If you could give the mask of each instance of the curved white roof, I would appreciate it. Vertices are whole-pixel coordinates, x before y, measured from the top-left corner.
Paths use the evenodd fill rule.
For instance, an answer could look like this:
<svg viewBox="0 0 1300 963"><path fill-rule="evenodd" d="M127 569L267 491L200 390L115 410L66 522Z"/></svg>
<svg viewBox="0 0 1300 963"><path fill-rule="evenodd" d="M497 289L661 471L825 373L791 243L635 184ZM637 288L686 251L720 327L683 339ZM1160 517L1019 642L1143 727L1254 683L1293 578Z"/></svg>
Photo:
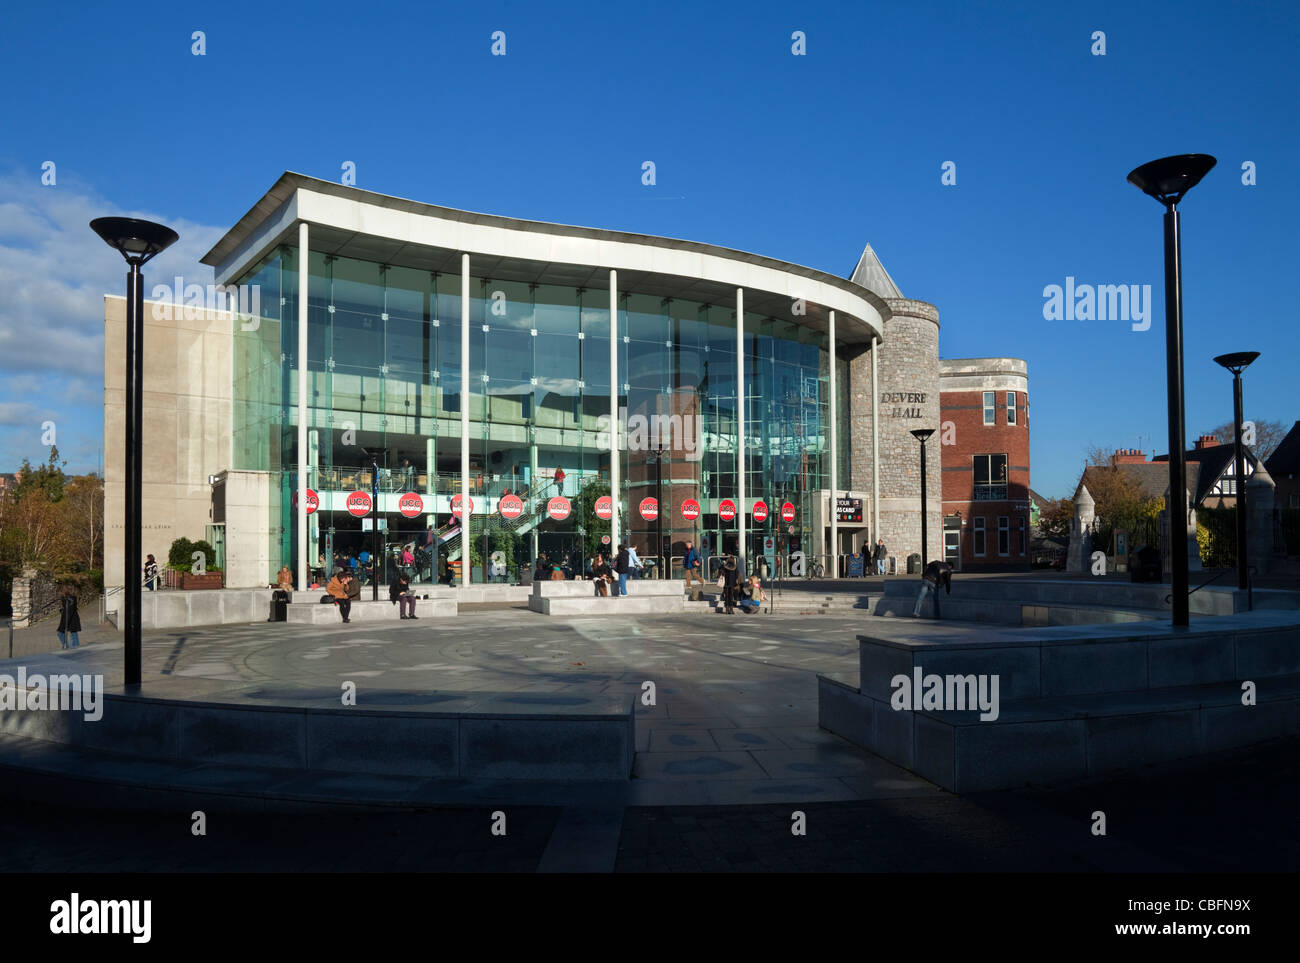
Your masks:
<svg viewBox="0 0 1300 963"><path fill-rule="evenodd" d="M618 289L734 307L736 287L744 288L746 311L787 320L823 332L828 328L828 311L836 311L838 342L864 343L881 336L891 311L879 295L848 279L771 258L709 244L623 232L546 223L468 212L396 198L286 171L256 205L200 260L214 268L217 284L233 282L279 243L297 244L297 223L309 223L309 248L324 253L448 273L459 273L461 253L470 253L472 273L478 277L608 289L608 270L618 271ZM797 298L806 302L806 315L794 316L791 307Z"/></svg>

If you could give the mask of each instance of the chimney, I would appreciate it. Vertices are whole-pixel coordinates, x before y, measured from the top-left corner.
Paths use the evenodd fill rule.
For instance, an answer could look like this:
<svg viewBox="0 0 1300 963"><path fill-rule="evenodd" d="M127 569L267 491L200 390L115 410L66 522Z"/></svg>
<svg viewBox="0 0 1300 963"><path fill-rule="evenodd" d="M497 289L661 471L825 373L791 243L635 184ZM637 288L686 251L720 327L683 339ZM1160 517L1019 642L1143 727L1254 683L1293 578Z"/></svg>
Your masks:
<svg viewBox="0 0 1300 963"><path fill-rule="evenodd" d="M1112 465L1127 464L1144 464L1146 460L1145 455L1141 450L1127 449L1117 449L1112 459Z"/></svg>
<svg viewBox="0 0 1300 963"><path fill-rule="evenodd" d="M1195 442L1195 449L1198 450L1211 447L1215 447L1221 445L1216 435L1203 435Z"/></svg>

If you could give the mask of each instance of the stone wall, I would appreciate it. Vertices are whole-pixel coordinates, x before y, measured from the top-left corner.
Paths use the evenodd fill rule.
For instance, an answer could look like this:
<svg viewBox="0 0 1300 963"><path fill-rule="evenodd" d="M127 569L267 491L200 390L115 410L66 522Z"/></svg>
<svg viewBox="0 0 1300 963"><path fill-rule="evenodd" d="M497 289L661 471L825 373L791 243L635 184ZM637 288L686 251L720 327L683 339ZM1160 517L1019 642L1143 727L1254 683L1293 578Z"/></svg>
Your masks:
<svg viewBox="0 0 1300 963"><path fill-rule="evenodd" d="M881 537L902 569L909 554L920 553L920 444L910 431L917 428L933 428L936 432L927 444L927 492L928 558L942 558L942 448L939 437L940 417L938 339L938 311L932 304L908 299L885 299L893 314L885 325L877 363L878 385L871 385L871 351L849 358L849 389L851 449L851 487L870 490L872 482L873 437L872 410L879 405L880 531L870 533L871 540Z"/></svg>

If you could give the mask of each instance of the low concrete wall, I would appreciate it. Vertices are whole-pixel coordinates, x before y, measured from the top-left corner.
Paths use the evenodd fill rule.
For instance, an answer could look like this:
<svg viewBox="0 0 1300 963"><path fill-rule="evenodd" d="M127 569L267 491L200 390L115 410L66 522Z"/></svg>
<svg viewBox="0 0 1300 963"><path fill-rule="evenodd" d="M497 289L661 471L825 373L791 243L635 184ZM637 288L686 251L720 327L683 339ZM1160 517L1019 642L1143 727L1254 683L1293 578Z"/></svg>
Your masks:
<svg viewBox="0 0 1300 963"><path fill-rule="evenodd" d="M547 615L665 614L685 612L685 597L684 580L628 580L628 595L622 596L612 594L608 597L596 597L594 581L543 581L534 583L528 601L530 610ZM617 584L610 587L617 592Z"/></svg>
<svg viewBox="0 0 1300 963"><path fill-rule="evenodd" d="M819 720L822 727L954 791L977 791L1071 778L1300 733L1300 619L1291 611L1264 611L1198 621L1189 629L1175 630L1165 622L1052 629L993 629L978 636L957 639L925 631L921 623L911 637L882 639L860 636L858 685L845 677L819 676ZM894 678L914 679L918 670L924 676L998 679L997 718L979 719L980 712L893 708ZM1256 705L1242 705L1242 684L1256 682Z"/></svg>
<svg viewBox="0 0 1300 963"><path fill-rule="evenodd" d="M958 572L953 578L953 591L943 599L1013 602L1027 604L1101 606L1124 610L1144 610L1169 611L1172 606L1164 601L1171 591L1171 585L1156 583L1130 583L1109 579L1090 581L1079 579L1002 579L980 578L963 579ZM1227 615L1246 610L1245 594L1228 587L1207 586L1189 596L1190 613L1205 615ZM914 601L920 586L919 577L885 582L885 597L909 597Z"/></svg>
<svg viewBox="0 0 1300 963"><path fill-rule="evenodd" d="M304 600L287 605L286 617L287 623L302 624L341 624L341 616L337 605ZM353 602L349 614L349 620L366 622L379 621L400 621L400 606L396 603L384 600ZM417 600L415 610L417 619L455 617L458 613L458 602L453 599Z"/></svg>
<svg viewBox="0 0 1300 963"><path fill-rule="evenodd" d="M594 700L575 706L543 694L477 693L482 711L450 712L367 708L363 686L356 708L251 705L159 699L105 692L101 720L88 722L79 711L40 712L0 711L0 733L185 764L253 765L290 770L315 770L422 776L451 779L590 780L626 780L631 774L635 743L635 698Z"/></svg>

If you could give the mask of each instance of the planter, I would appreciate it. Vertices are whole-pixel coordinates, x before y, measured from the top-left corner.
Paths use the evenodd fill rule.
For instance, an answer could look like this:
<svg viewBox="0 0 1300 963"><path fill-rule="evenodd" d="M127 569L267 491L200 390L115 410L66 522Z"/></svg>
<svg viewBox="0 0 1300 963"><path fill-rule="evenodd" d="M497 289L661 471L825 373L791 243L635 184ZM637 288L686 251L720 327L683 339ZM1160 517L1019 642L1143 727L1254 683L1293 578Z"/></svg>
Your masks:
<svg viewBox="0 0 1300 963"><path fill-rule="evenodd" d="M180 574L180 589L185 590L212 589L221 589L223 585L223 575L219 572L210 572L200 575L185 572Z"/></svg>

